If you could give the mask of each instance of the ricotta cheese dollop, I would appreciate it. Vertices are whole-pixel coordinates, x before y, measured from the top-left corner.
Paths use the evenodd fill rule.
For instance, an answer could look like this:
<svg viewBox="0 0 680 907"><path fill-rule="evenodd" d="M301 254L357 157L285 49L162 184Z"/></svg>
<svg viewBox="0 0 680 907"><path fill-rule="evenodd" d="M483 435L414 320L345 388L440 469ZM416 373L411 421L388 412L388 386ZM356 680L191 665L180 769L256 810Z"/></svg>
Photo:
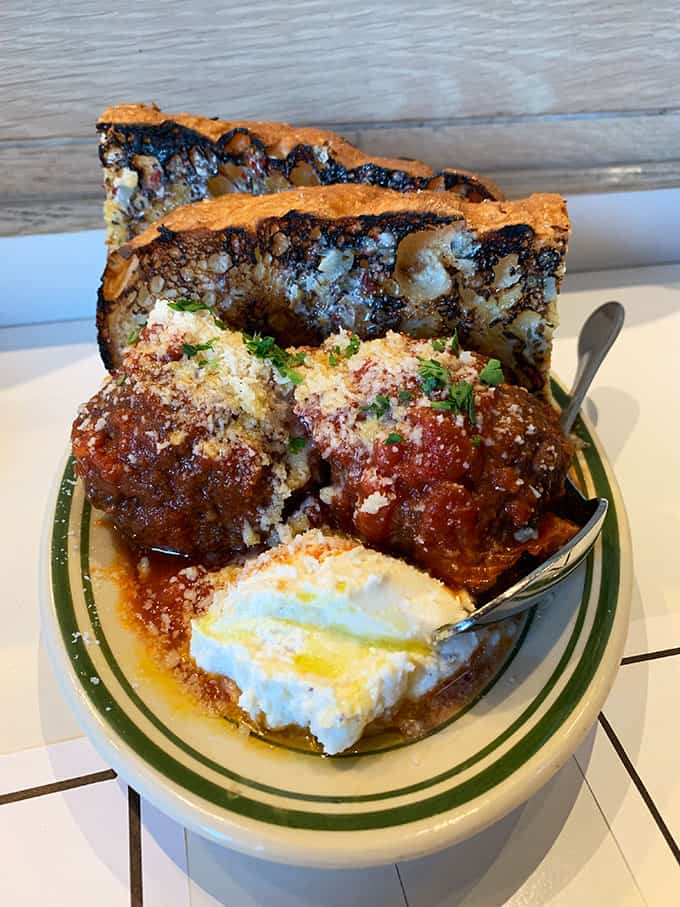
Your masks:
<svg viewBox="0 0 680 907"><path fill-rule="evenodd" d="M454 592L435 579L400 560L366 548L355 541L313 529L250 562L225 587L216 589L208 612L192 621L191 656L202 669L229 677L241 690L238 705L256 722L273 730L294 725L310 731L329 755L343 751L356 742L371 721L394 712L405 699L418 699L464 667L480 643L474 633L462 634L444 657L430 646L431 632L438 626L461 619L473 608L466 591Z"/></svg>

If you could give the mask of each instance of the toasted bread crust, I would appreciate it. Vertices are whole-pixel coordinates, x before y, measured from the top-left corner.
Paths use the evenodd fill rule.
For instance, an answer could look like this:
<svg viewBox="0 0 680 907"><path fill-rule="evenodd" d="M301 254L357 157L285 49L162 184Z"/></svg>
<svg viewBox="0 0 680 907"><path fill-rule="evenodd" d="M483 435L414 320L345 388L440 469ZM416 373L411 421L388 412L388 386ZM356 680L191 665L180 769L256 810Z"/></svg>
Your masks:
<svg viewBox="0 0 680 907"><path fill-rule="evenodd" d="M535 195L521 201L469 203L447 193L422 192L407 195L371 186L340 185L254 197L229 196L180 208L109 256L99 293L98 320L100 347L107 367L118 367L127 334L143 319L157 297L203 299L233 328L274 334L284 344L317 343L342 326L367 340L391 329L423 337L444 335L458 329L463 344L500 359L523 385L538 391L545 387L550 360L551 337L556 321L556 296L563 273L569 225L564 199L556 195Z"/></svg>
<svg viewBox="0 0 680 907"><path fill-rule="evenodd" d="M556 194L535 194L526 199L479 204L467 202L451 194L423 191L405 196L397 192L371 186L350 184L326 187L315 191L303 189L246 198L241 195L229 195L183 207L172 212L127 244L127 249L138 249L162 236L167 237L167 231L186 234L208 230L242 229L255 232L261 223L271 218L281 218L291 213L329 222L387 215L398 215L410 218L424 218L430 222L465 219L479 231L484 232L515 224L528 224L537 238L553 238L556 229L569 228L564 198Z"/></svg>
<svg viewBox="0 0 680 907"><path fill-rule="evenodd" d="M122 125L167 126L171 122L216 143L230 134L242 130L258 138L269 155L276 157L287 157L296 146L327 146L337 161L349 169L369 162L388 169L401 170L413 176L428 177L434 173L426 164L412 160L369 157L334 132L311 127L301 127L272 121L229 121L207 118L183 113L167 114L150 105L120 105L106 109L97 122L98 129Z"/></svg>
<svg viewBox="0 0 680 907"><path fill-rule="evenodd" d="M183 114L168 115L149 105L123 105L106 109L96 124L101 135L100 152L107 198L105 207L108 246L117 247L177 206L234 191L244 191L254 194L283 191L302 185L327 185L339 183L360 183L407 191L424 189L451 192L473 201L504 198L494 183L462 170L444 170L436 174L426 165L417 161L369 157L333 132L307 127L295 127L280 123L247 121L228 122Z"/></svg>

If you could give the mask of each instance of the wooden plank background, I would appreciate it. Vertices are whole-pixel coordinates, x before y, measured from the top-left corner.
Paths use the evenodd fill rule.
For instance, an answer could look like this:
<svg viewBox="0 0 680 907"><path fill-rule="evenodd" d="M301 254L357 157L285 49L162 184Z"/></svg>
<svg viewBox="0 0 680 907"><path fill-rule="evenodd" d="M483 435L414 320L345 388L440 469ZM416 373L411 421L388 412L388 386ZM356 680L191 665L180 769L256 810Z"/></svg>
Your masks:
<svg viewBox="0 0 680 907"><path fill-rule="evenodd" d="M607 6L576 0L472 3L432 0L426 7L400 0L388 3L312 0L250 4L201 0L144 4L123 0L109 7L91 0L65 0L61 2L3 0L0 13L0 234L82 229L100 226L101 191L93 123L105 105L127 101L154 101L169 112L181 110L228 118L273 119L332 127L371 153L421 158L434 166L461 166L491 175L513 196L547 188L570 193L680 185L680 25L677 3L614 0Z"/></svg>

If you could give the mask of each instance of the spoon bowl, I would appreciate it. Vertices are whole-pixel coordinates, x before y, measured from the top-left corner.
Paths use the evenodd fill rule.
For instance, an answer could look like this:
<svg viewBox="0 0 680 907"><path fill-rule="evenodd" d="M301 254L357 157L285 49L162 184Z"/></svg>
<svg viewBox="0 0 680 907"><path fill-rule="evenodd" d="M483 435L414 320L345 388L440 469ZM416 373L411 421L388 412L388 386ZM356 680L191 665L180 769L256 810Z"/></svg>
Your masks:
<svg viewBox="0 0 680 907"><path fill-rule="evenodd" d="M432 643L444 652L446 642L461 632L511 617L538 604L546 595L548 591L568 576L585 558L600 534L608 509L608 501L603 498L586 499L571 481L567 479L563 504L571 519L581 525L579 531L560 549L526 575L462 620L454 624L442 626L433 632ZM585 518L585 523L572 518L578 513Z"/></svg>

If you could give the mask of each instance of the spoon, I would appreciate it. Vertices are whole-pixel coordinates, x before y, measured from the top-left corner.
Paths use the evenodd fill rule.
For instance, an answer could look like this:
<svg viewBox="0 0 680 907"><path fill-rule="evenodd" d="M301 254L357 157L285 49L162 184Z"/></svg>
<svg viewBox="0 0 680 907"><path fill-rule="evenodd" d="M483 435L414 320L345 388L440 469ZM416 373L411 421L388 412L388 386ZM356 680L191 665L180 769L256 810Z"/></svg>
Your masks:
<svg viewBox="0 0 680 907"><path fill-rule="evenodd" d="M598 537L608 510L608 501L603 498L587 499L567 476L565 493L558 506L559 515L571 520L582 528L562 547L529 573L489 600L464 619L438 628L432 633L432 643L445 655L446 642L462 632L515 615L537 604L551 588L573 571L589 552ZM565 435L570 433L587 392L597 371L623 326L625 311L620 303L611 301L602 305L589 316L580 333L578 343L578 365L569 403L562 413L561 425Z"/></svg>

